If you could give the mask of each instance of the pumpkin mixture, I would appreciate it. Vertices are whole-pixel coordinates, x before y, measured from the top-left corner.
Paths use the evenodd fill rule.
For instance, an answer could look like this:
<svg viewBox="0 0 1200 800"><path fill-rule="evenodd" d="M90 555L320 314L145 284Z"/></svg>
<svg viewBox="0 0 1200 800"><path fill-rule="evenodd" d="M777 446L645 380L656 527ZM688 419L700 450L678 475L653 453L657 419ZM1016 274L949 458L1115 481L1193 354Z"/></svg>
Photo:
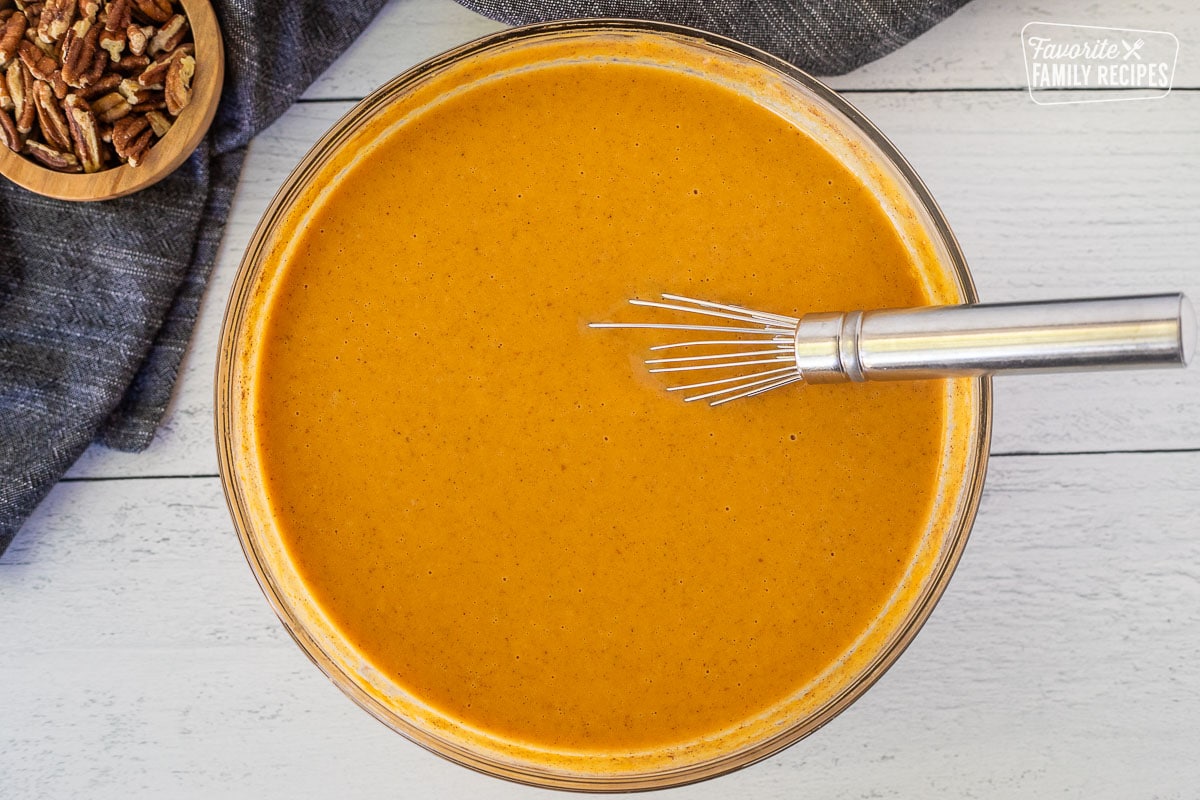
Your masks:
<svg viewBox="0 0 1200 800"><path fill-rule="evenodd" d="M671 340L661 332L593 330L589 321L646 318L624 302L671 292L782 313L919 305L936 300L879 202L850 171L804 131L750 99L693 73L618 61L586 60L508 71L420 110L384 110L388 130L311 205L285 220L253 367L253 450L273 523L313 602L372 667L451 720L500 738L560 752L618 753L680 747L741 725L784 701L837 665L899 589L933 513L949 412L943 381L789 388L715 408L682 402L642 365L648 345Z"/></svg>

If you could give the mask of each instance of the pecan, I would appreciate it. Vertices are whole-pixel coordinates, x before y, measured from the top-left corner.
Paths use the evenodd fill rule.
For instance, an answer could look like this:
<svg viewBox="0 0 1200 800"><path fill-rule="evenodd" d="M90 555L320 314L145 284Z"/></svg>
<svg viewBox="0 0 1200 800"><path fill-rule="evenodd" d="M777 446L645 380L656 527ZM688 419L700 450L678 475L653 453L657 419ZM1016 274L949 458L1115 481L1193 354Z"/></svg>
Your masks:
<svg viewBox="0 0 1200 800"><path fill-rule="evenodd" d="M99 47L99 41L100 37L104 32L101 27L97 25L93 29L97 31L96 42L97 46L90 66L80 79L81 83L81 88L87 87L91 85L101 78L111 61L107 53Z"/></svg>
<svg viewBox="0 0 1200 800"><path fill-rule="evenodd" d="M84 171L89 173L99 171L102 165L102 158L97 120L84 100L73 93L65 99L65 108L75 153Z"/></svg>
<svg viewBox="0 0 1200 800"><path fill-rule="evenodd" d="M25 40L33 44L50 58L56 58L57 53L58 43L47 43L42 41L37 34L37 28L31 21L25 32L24 36Z"/></svg>
<svg viewBox="0 0 1200 800"><path fill-rule="evenodd" d="M13 115L15 119L17 129L22 133L27 133L31 130L36 114L33 95L33 79L27 67L20 61L14 61L8 65L5 78L10 97L13 103Z"/></svg>
<svg viewBox="0 0 1200 800"><path fill-rule="evenodd" d="M38 36L44 43L52 43L58 41L67 31L73 22L77 6L77 0L46 0L37 29Z"/></svg>
<svg viewBox="0 0 1200 800"><path fill-rule="evenodd" d="M76 59L84 37L95 25L87 19L80 19L66 33L60 46L58 52L60 63L60 69L67 64Z"/></svg>
<svg viewBox="0 0 1200 800"><path fill-rule="evenodd" d="M41 2L35 2L35 4L26 4L22 9L25 15L25 19L29 19L29 29L34 31L36 39L37 29L37 23L40 23L42 19L42 6Z"/></svg>
<svg viewBox="0 0 1200 800"><path fill-rule="evenodd" d="M100 0L78 0L78 18L85 19L92 23L96 22L97 16L101 7Z"/></svg>
<svg viewBox="0 0 1200 800"><path fill-rule="evenodd" d="M11 62L5 71L3 81L7 98L5 110L13 110L16 116L20 116L25 96L25 87L24 78L21 72L21 65L19 61Z"/></svg>
<svg viewBox="0 0 1200 800"><path fill-rule="evenodd" d="M112 123L128 115L131 109L131 105L119 92L112 92L91 102L90 106L93 112L101 122Z"/></svg>
<svg viewBox="0 0 1200 800"><path fill-rule="evenodd" d="M192 80L195 69L195 59L177 50L171 60L167 75L164 96L168 112L173 116L177 116L190 101Z"/></svg>
<svg viewBox="0 0 1200 800"><path fill-rule="evenodd" d="M181 14L176 14L154 35L149 45L149 53L153 56L163 52L171 52L179 46L189 30L186 17Z"/></svg>
<svg viewBox="0 0 1200 800"><path fill-rule="evenodd" d="M61 71L63 80L71 87L80 88L85 85L84 80L90 73L97 56L99 35L102 28L82 20L71 28L63 42Z"/></svg>
<svg viewBox="0 0 1200 800"><path fill-rule="evenodd" d="M145 54L151 38L154 34L154 29L148 26L144 27L136 25L129 25L126 29L126 36L129 47L129 52L134 55L140 56Z"/></svg>
<svg viewBox="0 0 1200 800"><path fill-rule="evenodd" d="M121 80L116 89L131 105L135 105L148 99L151 90L141 86L136 80L126 78Z"/></svg>
<svg viewBox="0 0 1200 800"><path fill-rule="evenodd" d="M133 5L131 0L111 0L105 4L106 19L105 26L108 31L115 32L126 28L131 24Z"/></svg>
<svg viewBox="0 0 1200 800"><path fill-rule="evenodd" d="M23 134L27 134L32 131L36 116L36 105L33 95L33 87L35 83L25 72L23 83L23 93L19 101L17 95L13 92L14 107L12 112L16 121L17 129Z"/></svg>
<svg viewBox="0 0 1200 800"><path fill-rule="evenodd" d="M26 40L21 42L19 49L20 60L24 63L33 77L50 83L54 89L57 96L62 97L65 93L66 87L56 61L37 48L34 44Z"/></svg>
<svg viewBox="0 0 1200 800"><path fill-rule="evenodd" d="M150 63L149 58L143 55L126 55L111 67L115 72L121 75L134 76L139 75Z"/></svg>
<svg viewBox="0 0 1200 800"><path fill-rule="evenodd" d="M119 61L126 45L125 35L123 31L114 33L104 29L100 34L98 42L100 48L108 53L110 59L113 63Z"/></svg>
<svg viewBox="0 0 1200 800"><path fill-rule="evenodd" d="M20 43L23 38L27 25L26 17L21 13L11 13L0 27L0 66L4 65L15 57Z"/></svg>
<svg viewBox="0 0 1200 800"><path fill-rule="evenodd" d="M134 167L140 166L147 152L153 144L156 138L153 129L146 129L126 150L126 157L130 165Z"/></svg>
<svg viewBox="0 0 1200 800"><path fill-rule="evenodd" d="M25 3L22 9L29 22L29 26L36 30L39 23L43 10L45 4L41 2L35 3Z"/></svg>
<svg viewBox="0 0 1200 800"><path fill-rule="evenodd" d="M163 91L159 90L147 90L142 101L132 106L132 110L136 113L143 114L150 111L163 110L166 108L166 104Z"/></svg>
<svg viewBox="0 0 1200 800"><path fill-rule="evenodd" d="M133 140L145 130L149 128L149 123L143 115L131 114L112 122L111 140L115 150L120 154Z"/></svg>
<svg viewBox="0 0 1200 800"><path fill-rule="evenodd" d="M152 21L160 24L165 22L172 16L173 10L171 0L134 0L134 4L136 8L143 16Z"/></svg>
<svg viewBox="0 0 1200 800"><path fill-rule="evenodd" d="M152 110L145 113L145 117L148 121L157 138L161 138L166 135L172 124L171 120L159 110Z"/></svg>
<svg viewBox="0 0 1200 800"><path fill-rule="evenodd" d="M164 86L166 77L173 55L174 54L167 54L158 57L146 67L144 71L138 76L137 80L142 86L150 88L161 88Z"/></svg>
<svg viewBox="0 0 1200 800"><path fill-rule="evenodd" d="M121 119L118 123L133 123L119 129L118 124L114 124L112 135L113 148L119 157L126 160L134 167L139 166L145 153L149 148L154 138L154 133L147 119L143 116L132 116Z"/></svg>
<svg viewBox="0 0 1200 800"><path fill-rule="evenodd" d="M12 118L7 111L0 110L0 141L14 152L21 152L22 146L22 137L15 124Z"/></svg>
<svg viewBox="0 0 1200 800"><path fill-rule="evenodd" d="M52 43L48 43L44 42L38 37L36 28L31 23L25 33L25 39L33 44L38 49L48 57L56 60L59 46L58 42Z"/></svg>
<svg viewBox="0 0 1200 800"><path fill-rule="evenodd" d="M60 106L49 85L40 81L35 83L34 90L34 96L38 120L44 141L56 149L65 151L71 149L71 143L69 127Z"/></svg>
<svg viewBox="0 0 1200 800"><path fill-rule="evenodd" d="M139 115L133 115L113 123L113 131L115 139L120 141L122 146L143 130L149 126L149 122L143 117Z"/></svg>
<svg viewBox="0 0 1200 800"><path fill-rule="evenodd" d="M0 110L11 111L14 107L13 99L8 87L8 83L6 74L0 74Z"/></svg>
<svg viewBox="0 0 1200 800"><path fill-rule="evenodd" d="M76 92L78 94L85 99L91 99L108 93L116 89L119 85L121 81L121 76L114 74L109 74L104 76L99 80Z"/></svg>
<svg viewBox="0 0 1200 800"><path fill-rule="evenodd" d="M34 141L28 141L25 146L26 153L44 166L59 172L77 173L81 171L78 160L74 154L69 152L61 152L42 143Z"/></svg>

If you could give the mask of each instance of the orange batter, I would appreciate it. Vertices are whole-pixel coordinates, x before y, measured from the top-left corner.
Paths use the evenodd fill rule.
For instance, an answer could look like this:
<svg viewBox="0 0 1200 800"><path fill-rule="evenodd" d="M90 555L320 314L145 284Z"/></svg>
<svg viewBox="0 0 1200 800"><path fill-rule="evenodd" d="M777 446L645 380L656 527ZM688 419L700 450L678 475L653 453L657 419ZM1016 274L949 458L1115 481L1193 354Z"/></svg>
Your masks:
<svg viewBox="0 0 1200 800"><path fill-rule="evenodd" d="M715 409L668 396L640 362L660 334L591 330L588 321L636 318L624 301L668 291L789 314L930 303L912 258L872 194L827 151L787 121L731 91L692 75L643 65L585 61L520 72L461 92L397 126L366 159L347 168L305 221L298 211L281 238L291 244L266 308L251 405L262 486L284 546L316 605L371 665L446 717L498 737L554 751L610 753L678 747L742 724L805 687L843 656L896 590L929 523L947 421L945 384L938 382L789 388Z"/></svg>

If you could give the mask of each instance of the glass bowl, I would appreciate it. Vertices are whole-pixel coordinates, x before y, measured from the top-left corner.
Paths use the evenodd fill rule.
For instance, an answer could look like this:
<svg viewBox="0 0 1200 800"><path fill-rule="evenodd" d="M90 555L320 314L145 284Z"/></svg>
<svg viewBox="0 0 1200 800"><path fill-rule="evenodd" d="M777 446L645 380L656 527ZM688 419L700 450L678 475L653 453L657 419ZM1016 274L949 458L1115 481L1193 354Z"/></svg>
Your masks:
<svg viewBox="0 0 1200 800"><path fill-rule="evenodd" d="M216 380L216 430L222 483L244 553L268 601L300 647L343 692L376 718L421 746L472 769L523 783L563 789L621 791L661 788L713 777L758 761L814 732L860 697L891 665L917 633L945 589L972 527L984 479L991 428L991 382L986 378L945 381L948 426L944 435L939 487L928 529L912 558L907 575L874 624L884 635L862 638L827 671L754 725L715 736L673 752L602 753L544 750L469 727L412 696L374 669L340 634L309 595L272 522L257 468L250 413L256 351L276 257L286 245L278 236L284 219L307 208L349 159L387 131L378 123L381 112L398 103L417 111L442 97L519 65L590 59L625 61L688 71L732 88L791 121L830 150L875 194L921 269L936 302L969 303L977 300L967 265L943 215L916 174L889 141L851 105L820 82L777 58L726 38L675 25L625 20L583 20L536 25L488 36L420 64L386 84L356 106L320 140L288 178L261 220L240 266L224 318Z"/></svg>

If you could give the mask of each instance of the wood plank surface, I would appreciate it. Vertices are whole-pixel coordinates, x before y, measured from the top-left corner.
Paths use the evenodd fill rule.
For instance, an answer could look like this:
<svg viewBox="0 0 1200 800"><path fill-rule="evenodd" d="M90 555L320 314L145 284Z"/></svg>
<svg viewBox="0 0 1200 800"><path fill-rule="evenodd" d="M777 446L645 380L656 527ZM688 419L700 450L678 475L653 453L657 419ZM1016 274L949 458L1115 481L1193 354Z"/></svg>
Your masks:
<svg viewBox="0 0 1200 800"><path fill-rule="evenodd" d="M857 798L968 797L1191 797L1200 779L1194 745L1200 735L1200 536L1200 453L996 457L972 541L943 601L913 645L881 682L832 724L787 752L732 776L671 793L671 797ZM0 564L0 744L0 797L67 797L550 797L450 765L394 735L340 695L288 638L261 596L233 534L216 479L74 481L58 486Z"/></svg>
<svg viewBox="0 0 1200 800"><path fill-rule="evenodd" d="M250 150L208 295L164 425L148 452L134 456L93 447L40 507L0 562L0 798L358 798L549 798L555 795L476 775L411 745L360 711L309 663L268 609L240 552L216 477L211 397L218 328L240 255L274 192L313 142L361 96L418 61L501 27L447 0L392 0L365 34ZM1200 783L1200 528L1200 363L1186 371L998 379L992 462L978 521L960 568L932 619L895 667L846 714L789 751L731 776L669 793L679 798L1144 798L1193 798ZM985 301L1184 290L1200 301L1200 161L1195 156L1200 120L1200 7L1182 1L975 0L931 32L873 65L830 81L892 138L927 182L959 236ZM1181 42L1175 92L1155 102L1041 107L1026 92L1019 30L1030 20L1171 31Z"/></svg>
<svg viewBox="0 0 1200 800"><path fill-rule="evenodd" d="M1200 18L1183 2L1165 2L1102 0L1058 0L1051 4L1028 0L974 0L932 30L889 55L850 74L828 79L838 89L963 89L1026 88L1027 82L1020 37L1021 29L1029 21L1170 31L1184 44L1176 69L1175 87L1200 87L1200 62L1187 52L1187 44L1200 41ZM457 6L452 0L391 0L361 39L305 94L310 99L359 98L404 69L442 51L505 27Z"/></svg>

